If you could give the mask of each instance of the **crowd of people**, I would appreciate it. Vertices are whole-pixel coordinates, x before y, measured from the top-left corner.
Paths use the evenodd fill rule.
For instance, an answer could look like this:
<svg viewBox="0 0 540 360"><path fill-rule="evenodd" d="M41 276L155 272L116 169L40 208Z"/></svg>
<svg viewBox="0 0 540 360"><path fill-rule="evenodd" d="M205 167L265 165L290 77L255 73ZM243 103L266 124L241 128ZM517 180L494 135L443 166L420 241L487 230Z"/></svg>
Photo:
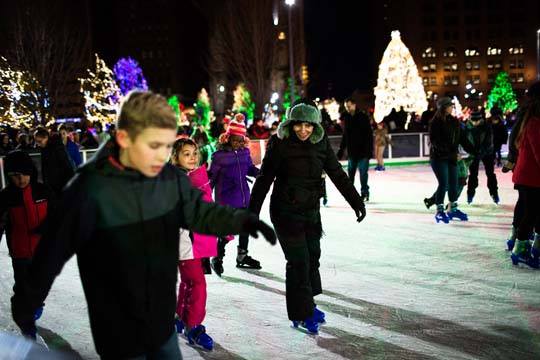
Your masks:
<svg viewBox="0 0 540 360"><path fill-rule="evenodd" d="M313 101L300 99L288 108L285 120L268 129L260 118L247 127L245 115L238 113L213 122L209 134L196 126L177 127L177 117L162 96L149 92L131 92L122 103L116 124L103 129L100 124L88 124L76 130L65 124L53 129L38 128L28 131L10 129L1 136L7 187L0 192L0 233L5 231L15 279L12 307L13 318L25 336L36 338L36 324L44 310L46 296L63 265L76 254L96 348L102 358L181 358L176 335L183 332L190 343L212 351L214 343L204 324L207 294L205 275L214 272L221 277L226 245L239 235L235 262L239 268L262 269L261 263L248 254L249 236L263 235L270 244L280 243L286 262L286 308L289 321L315 335L326 318L313 299L323 291L319 270L322 230L320 199L326 199L324 179L328 177L350 205L358 223L366 216L365 204L370 198L368 179L369 160L375 155L378 170L384 171L383 152L390 143L388 120L375 125L369 113L360 109L352 97L345 100L340 124L325 121L325 115ZM467 186L467 203L473 203L477 187L480 162L486 171L488 190L495 204L500 201L494 167L502 165L501 148L507 141L508 133L502 111L492 108L489 119L481 108L464 121L454 118L451 98L439 98L436 111L429 122L430 164L439 185L434 194L424 200L426 207L436 206L435 222L468 221L468 216L457 207L461 191ZM539 268L540 250L540 82L530 88L511 133L509 155L503 171L514 170L513 179L520 196L515 208L512 233L507 243L513 264L523 263ZM248 138L269 139L260 170L252 164ZM270 216L273 228L258 218L271 185ZM343 135L337 152L331 147L328 133L339 128ZM43 183L38 181L37 170L29 154L39 148ZM79 150L99 147L97 153L83 165ZM208 151L209 138L217 138L217 148ZM355 189L354 180L357 169L360 177L360 193ZM347 175L339 161L347 152ZM252 190L247 182L255 178ZM177 272L181 280L176 288Z"/></svg>

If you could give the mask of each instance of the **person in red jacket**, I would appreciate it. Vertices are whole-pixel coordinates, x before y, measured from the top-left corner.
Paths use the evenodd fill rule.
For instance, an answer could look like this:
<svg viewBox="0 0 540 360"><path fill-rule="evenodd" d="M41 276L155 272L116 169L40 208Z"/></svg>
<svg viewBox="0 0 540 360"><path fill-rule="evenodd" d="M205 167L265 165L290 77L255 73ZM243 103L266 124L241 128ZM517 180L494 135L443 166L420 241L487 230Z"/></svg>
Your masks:
<svg viewBox="0 0 540 360"><path fill-rule="evenodd" d="M41 237L41 231L45 225L45 220L52 203L54 203L54 194L49 187L37 181L37 171L29 155L22 151L11 151L4 160L4 166L9 182L8 186L0 192L0 237L5 230L9 252L12 259L15 287L24 285L30 263ZM36 310L35 315L36 321L41 315L43 308L41 307Z"/></svg>
<svg viewBox="0 0 540 360"><path fill-rule="evenodd" d="M514 245L511 256L512 262L516 265L520 262L526 263L533 267L539 267L540 247L540 239L535 236L530 255L529 252L529 236L533 228L540 218L540 98L533 98L528 106L528 110L520 125L515 142L516 147L519 153L518 159L514 171L512 179L519 192L519 198L523 200L524 214L517 228L517 239Z"/></svg>

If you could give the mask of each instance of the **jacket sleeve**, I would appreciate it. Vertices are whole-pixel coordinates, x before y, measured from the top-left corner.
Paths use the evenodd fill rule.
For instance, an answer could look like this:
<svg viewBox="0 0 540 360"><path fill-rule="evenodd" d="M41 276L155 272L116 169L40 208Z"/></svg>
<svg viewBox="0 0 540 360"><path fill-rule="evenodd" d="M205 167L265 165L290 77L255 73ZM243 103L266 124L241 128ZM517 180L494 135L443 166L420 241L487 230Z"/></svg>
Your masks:
<svg viewBox="0 0 540 360"><path fill-rule="evenodd" d="M180 227L203 234L210 234L220 236L224 236L232 234L238 234L244 231L245 224L249 218L255 216L248 211L233 209L233 208L212 203L205 202L202 198L202 193L196 189L192 187L188 177L184 174L179 173L178 183L180 196L178 207L180 223Z"/></svg>
<svg viewBox="0 0 540 360"><path fill-rule="evenodd" d="M60 272L67 261L92 238L96 221L96 207L90 199L88 190L83 187L82 181L78 177L65 189L60 206L47 214L50 223L42 237L38 245L30 267L28 279L25 284L15 287L12 305L27 315L32 315L34 310L41 305L47 296L55 278Z"/></svg>
<svg viewBox="0 0 540 360"><path fill-rule="evenodd" d="M534 126L528 126L529 131L528 137L531 144L532 152L534 159L539 167L540 167L540 127L535 124ZM535 119L532 121L540 122L540 119Z"/></svg>
<svg viewBox="0 0 540 360"><path fill-rule="evenodd" d="M516 123L513 126L511 132L509 136L509 141L507 161L508 162L516 165L519 152L516 146L515 147L515 142L525 115L525 111L522 107L516 115L517 119Z"/></svg>
<svg viewBox="0 0 540 360"><path fill-rule="evenodd" d="M254 213L258 215L260 211L265 198L275 178L281 161L278 146L278 138L274 135L269 140L266 151L259 174L257 177L251 193L249 209Z"/></svg>
<svg viewBox="0 0 540 360"><path fill-rule="evenodd" d="M219 156L217 152L212 154L212 159L210 167L208 170L208 172L211 188L215 188L219 174L222 168L219 157Z"/></svg>
<svg viewBox="0 0 540 360"><path fill-rule="evenodd" d="M467 130L460 128L459 131L459 143L467 153L473 156L477 156L477 150L474 144L470 141L468 136L467 135Z"/></svg>
<svg viewBox="0 0 540 360"><path fill-rule="evenodd" d="M364 206L363 202L355 187L343 169L332 149L327 137L322 140L326 142L326 160L324 166L324 170L331 180L334 183L338 190L354 210L358 210Z"/></svg>
<svg viewBox="0 0 540 360"><path fill-rule="evenodd" d="M248 151L248 170L247 175L253 177L259 176L260 170L253 164L250 153Z"/></svg>

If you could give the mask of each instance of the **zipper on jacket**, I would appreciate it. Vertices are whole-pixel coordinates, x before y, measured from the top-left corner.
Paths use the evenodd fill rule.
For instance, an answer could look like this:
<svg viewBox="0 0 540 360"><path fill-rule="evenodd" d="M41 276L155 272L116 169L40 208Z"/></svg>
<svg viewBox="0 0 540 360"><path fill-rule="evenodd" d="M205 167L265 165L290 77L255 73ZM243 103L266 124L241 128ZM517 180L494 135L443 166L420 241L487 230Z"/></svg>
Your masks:
<svg viewBox="0 0 540 360"><path fill-rule="evenodd" d="M244 209L246 207L245 194L243 188L242 175L241 168L239 160L239 158L237 150L234 150L238 166L239 175L240 183L239 183L242 195L242 200Z"/></svg>

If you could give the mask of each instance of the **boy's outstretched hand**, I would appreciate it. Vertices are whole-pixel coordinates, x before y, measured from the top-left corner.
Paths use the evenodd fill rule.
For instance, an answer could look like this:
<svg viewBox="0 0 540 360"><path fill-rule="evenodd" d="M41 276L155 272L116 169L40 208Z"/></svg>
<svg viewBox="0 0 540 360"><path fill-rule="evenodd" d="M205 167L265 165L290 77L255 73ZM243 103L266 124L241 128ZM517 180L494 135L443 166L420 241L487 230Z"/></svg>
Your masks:
<svg viewBox="0 0 540 360"><path fill-rule="evenodd" d="M361 223L360 222L365 218L366 214L366 210L364 205L362 203L362 205L359 209L355 209L355 213L357 217L357 222Z"/></svg>
<svg viewBox="0 0 540 360"><path fill-rule="evenodd" d="M257 239L259 231L270 244L275 245L276 243L276 235L272 227L271 227L259 219L256 215L253 215L248 217L248 218L244 224L244 228L245 232L249 233L249 235Z"/></svg>

